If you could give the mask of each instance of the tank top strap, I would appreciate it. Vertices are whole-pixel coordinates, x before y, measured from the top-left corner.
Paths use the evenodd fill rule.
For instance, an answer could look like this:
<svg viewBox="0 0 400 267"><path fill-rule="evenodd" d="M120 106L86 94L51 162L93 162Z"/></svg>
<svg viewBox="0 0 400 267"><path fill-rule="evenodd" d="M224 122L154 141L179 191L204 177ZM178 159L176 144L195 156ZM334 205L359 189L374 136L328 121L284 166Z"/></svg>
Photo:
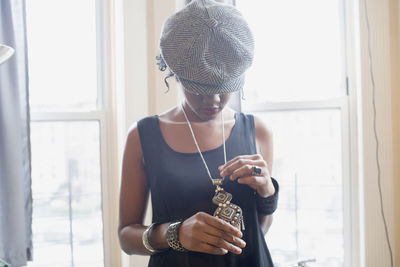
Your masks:
<svg viewBox="0 0 400 267"><path fill-rule="evenodd" d="M161 134L158 130L158 118L157 114L152 116L149 116L139 120L137 124L142 151L145 165L146 172L151 176L155 174L153 168L148 168L148 166L154 166L158 160L157 157L159 150L163 148L162 143L162 138Z"/></svg>
<svg viewBox="0 0 400 267"><path fill-rule="evenodd" d="M158 119L156 115L155 115L153 116L146 117L138 121L137 125L138 125L139 134L143 152L144 156L149 153L147 152L152 152L156 151L154 149L158 147L161 140L158 132L157 129L158 122L157 121Z"/></svg>
<svg viewBox="0 0 400 267"><path fill-rule="evenodd" d="M241 150L246 154L256 154L257 152L256 146L255 131L255 127L254 118L252 114L237 113L237 118L236 123L238 123L238 125L234 126L237 128L237 132L239 140L246 140L249 142L238 142L236 145L238 150L239 154L243 154L239 152Z"/></svg>

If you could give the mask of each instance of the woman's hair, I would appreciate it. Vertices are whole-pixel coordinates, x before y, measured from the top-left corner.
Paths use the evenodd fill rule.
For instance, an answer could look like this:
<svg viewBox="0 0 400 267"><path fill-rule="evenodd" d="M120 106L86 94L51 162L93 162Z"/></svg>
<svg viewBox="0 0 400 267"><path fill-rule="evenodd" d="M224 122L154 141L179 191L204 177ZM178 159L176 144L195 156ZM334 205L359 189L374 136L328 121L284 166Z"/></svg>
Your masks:
<svg viewBox="0 0 400 267"><path fill-rule="evenodd" d="M165 71L168 67L165 62L165 61L160 53L158 56L156 56L157 63L155 63L159 66L159 70L161 71ZM170 89L169 84L167 80L169 78L173 76L175 76L177 82L178 81L179 83L179 79L178 76L174 74L171 70L169 70L169 74L164 78L164 81L166 85L167 89L164 93L168 93Z"/></svg>

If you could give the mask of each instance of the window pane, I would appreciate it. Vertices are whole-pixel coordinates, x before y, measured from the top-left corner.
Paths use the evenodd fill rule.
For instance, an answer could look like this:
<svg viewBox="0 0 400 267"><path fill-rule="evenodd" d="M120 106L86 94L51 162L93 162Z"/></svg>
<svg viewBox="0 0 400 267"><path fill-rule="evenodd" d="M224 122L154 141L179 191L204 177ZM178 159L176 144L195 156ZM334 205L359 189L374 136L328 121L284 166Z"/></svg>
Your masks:
<svg viewBox="0 0 400 267"><path fill-rule="evenodd" d="M280 184L281 189L279 207L274 216L274 222L266 237L268 244L277 267L302 259L316 258L317 262L315 266L343 266L344 256L342 173L342 160L341 115L340 110L333 109L330 110L290 111L268 112L257 114L273 129L274 137L274 153L273 172Z"/></svg>
<svg viewBox="0 0 400 267"><path fill-rule="evenodd" d="M86 266L102 266L103 256L98 253L103 251L103 242L102 235L99 234L103 232L101 205L101 196L99 194L90 196L81 195L74 196L73 211L74 216L72 224L73 232L73 239L74 243L73 247L74 253L74 267L79 265Z"/></svg>
<svg viewBox="0 0 400 267"><path fill-rule="evenodd" d="M315 0L282 0L278 1L236 0L236 5L244 14L254 34L255 40L255 59L252 67L248 72L246 78L245 95L246 101L242 104L246 106L255 102L295 101L318 100L342 96L345 92L344 64L342 14L341 0L331 0L327 1Z"/></svg>
<svg viewBox="0 0 400 267"><path fill-rule="evenodd" d="M29 57L30 95L30 103L33 110L58 110L95 109L97 104L97 74L96 51L96 13L94 0L36 0L27 2L27 22Z"/></svg>
<svg viewBox="0 0 400 267"><path fill-rule="evenodd" d="M33 213L33 227L34 259L28 266L48 266L57 267L66 266L70 267L83 266L103 266L104 257L103 250L103 234L101 188L99 127L98 121L86 121L82 122L32 122L31 127L32 157L32 184L34 208Z"/></svg>

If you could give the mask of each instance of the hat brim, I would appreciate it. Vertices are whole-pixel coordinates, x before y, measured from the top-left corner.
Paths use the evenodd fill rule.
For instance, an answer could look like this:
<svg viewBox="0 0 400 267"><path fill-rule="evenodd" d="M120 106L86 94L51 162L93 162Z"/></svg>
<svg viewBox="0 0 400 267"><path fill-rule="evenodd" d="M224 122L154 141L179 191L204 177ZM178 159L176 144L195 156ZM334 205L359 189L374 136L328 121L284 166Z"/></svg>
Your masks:
<svg viewBox="0 0 400 267"><path fill-rule="evenodd" d="M182 85L186 90L195 94L206 95L218 94L235 92L240 90L243 88L245 80L245 75L243 74L236 79L232 79L229 81L220 85L210 85L197 83L193 81L187 80L183 78L179 78L180 81Z"/></svg>

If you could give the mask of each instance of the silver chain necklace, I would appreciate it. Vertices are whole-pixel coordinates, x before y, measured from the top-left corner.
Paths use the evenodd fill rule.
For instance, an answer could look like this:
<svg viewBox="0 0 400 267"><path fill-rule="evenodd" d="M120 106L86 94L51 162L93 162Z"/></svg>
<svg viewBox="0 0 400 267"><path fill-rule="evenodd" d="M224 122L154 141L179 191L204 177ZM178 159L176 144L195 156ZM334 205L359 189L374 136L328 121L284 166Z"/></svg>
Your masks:
<svg viewBox="0 0 400 267"><path fill-rule="evenodd" d="M199 154L202 160L207 172L209 177L213 184L218 186L222 184L223 178L217 179L213 179L208 167L208 166L201 151L194 133L193 129L185 111L183 107L183 105L181 105L182 110L188 125ZM223 150L224 154L224 161L225 165L227 161L226 158L226 153L225 140L224 123L224 119L221 110L222 133Z"/></svg>
<svg viewBox="0 0 400 267"><path fill-rule="evenodd" d="M213 215L228 222L236 227L240 228L243 230L245 229L242 210L238 205L231 203L232 198L232 194L224 190L222 186L223 180L224 178L222 177L218 179L213 179L203 155L201 151L196 138L190 122L184 109L183 104L180 105L186 120L196 147L205 167L209 177L215 187L216 186L215 194L212 200L214 204L218 205L218 207L215 211ZM222 135L224 158L225 165L227 161L226 156L225 136L224 123L224 119L222 109L221 111Z"/></svg>

